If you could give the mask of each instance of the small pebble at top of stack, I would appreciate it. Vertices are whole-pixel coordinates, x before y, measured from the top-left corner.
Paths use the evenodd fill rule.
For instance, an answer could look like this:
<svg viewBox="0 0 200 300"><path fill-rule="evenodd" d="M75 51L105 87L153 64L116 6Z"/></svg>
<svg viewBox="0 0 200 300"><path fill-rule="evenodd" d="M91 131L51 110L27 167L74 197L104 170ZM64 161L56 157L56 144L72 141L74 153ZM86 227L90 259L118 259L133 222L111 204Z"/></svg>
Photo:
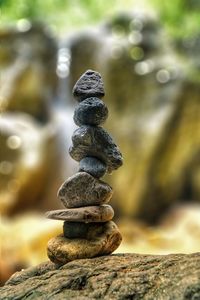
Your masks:
<svg viewBox="0 0 200 300"><path fill-rule="evenodd" d="M105 95L103 83L101 76L98 72L91 70L89 70L85 72L76 83L73 89L73 95L77 101L81 102L82 101L87 98L94 97L102 98Z"/></svg>

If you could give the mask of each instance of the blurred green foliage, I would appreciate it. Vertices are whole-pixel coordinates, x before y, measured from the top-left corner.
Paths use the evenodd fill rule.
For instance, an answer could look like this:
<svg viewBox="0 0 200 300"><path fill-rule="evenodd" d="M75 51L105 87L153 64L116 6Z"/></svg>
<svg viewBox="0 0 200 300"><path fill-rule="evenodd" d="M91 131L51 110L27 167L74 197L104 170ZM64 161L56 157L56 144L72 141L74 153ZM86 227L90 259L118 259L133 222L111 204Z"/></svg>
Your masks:
<svg viewBox="0 0 200 300"><path fill-rule="evenodd" d="M126 0L125 3L121 0L0 0L1 16L1 23L12 23L19 19L28 19L34 21L45 21L60 28L65 27L65 29L76 27L89 24L94 23L110 15L111 14L124 8L125 9L130 8L135 1L131 0Z"/></svg>
<svg viewBox="0 0 200 300"><path fill-rule="evenodd" d="M144 8L149 9L149 4L156 10L159 12L162 21L172 36L188 36L193 35L199 32L200 22L200 0L148 0L85 0L0 0L1 16L1 24L8 23L14 23L17 19L25 18L36 21L45 21L59 28L70 29L73 27L79 27L83 25L89 25L99 21L119 11L129 9L140 8L142 3Z"/></svg>
<svg viewBox="0 0 200 300"><path fill-rule="evenodd" d="M193 36L200 33L200 0L166 0L162 1L158 0L150 0L154 6L159 12L162 21L166 26L171 35L179 37Z"/></svg>

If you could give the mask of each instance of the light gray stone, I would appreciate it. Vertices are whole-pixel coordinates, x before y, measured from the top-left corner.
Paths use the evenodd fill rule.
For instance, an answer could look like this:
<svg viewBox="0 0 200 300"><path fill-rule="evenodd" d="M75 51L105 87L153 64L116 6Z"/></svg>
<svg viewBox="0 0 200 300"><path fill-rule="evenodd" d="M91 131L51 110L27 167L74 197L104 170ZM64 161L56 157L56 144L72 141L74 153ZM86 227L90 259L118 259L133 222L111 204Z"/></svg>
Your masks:
<svg viewBox="0 0 200 300"><path fill-rule="evenodd" d="M67 209L57 210L50 211L45 214L47 218L51 219L68 221L75 222L83 222L87 223L92 222L104 222L108 221L112 219L114 215L114 211L110 205L103 205L99 206L90 206Z"/></svg>

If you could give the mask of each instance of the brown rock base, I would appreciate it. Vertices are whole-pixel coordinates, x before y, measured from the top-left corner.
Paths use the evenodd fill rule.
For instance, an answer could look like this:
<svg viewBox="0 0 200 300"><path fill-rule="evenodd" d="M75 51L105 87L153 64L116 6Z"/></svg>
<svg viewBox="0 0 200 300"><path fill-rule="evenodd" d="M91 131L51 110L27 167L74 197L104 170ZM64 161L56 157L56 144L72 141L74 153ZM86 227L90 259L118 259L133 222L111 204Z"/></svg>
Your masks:
<svg viewBox="0 0 200 300"><path fill-rule="evenodd" d="M85 300L92 299L113 300L117 299L152 300L196 300L200 299L200 253L185 255L181 254L161 255L117 254L90 259L78 260L69 263L63 266L56 265L50 262L41 264L18 273L14 274L4 287L0 288L0 300L24 299L39 300L45 300L49 299L54 300L67 300L76 299Z"/></svg>
<svg viewBox="0 0 200 300"><path fill-rule="evenodd" d="M121 242L122 238L117 226L114 222L110 221L109 222L103 223L101 228L97 227L97 231L92 227L88 230L88 234L87 239L73 238L75 239L69 239L63 236L62 234L58 236L53 238L48 242L47 251L48 256L51 261L57 264L64 264L70 261L77 259L88 258L92 258L98 256L110 254L117 249ZM98 232L100 228L101 232Z"/></svg>

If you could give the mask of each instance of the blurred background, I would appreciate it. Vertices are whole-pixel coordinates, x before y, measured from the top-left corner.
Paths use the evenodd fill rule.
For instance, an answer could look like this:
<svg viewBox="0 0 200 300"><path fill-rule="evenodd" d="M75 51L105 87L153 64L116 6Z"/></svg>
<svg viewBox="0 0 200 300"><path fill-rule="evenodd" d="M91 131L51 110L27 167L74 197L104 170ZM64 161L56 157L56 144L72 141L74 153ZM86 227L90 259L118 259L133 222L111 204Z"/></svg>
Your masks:
<svg viewBox="0 0 200 300"><path fill-rule="evenodd" d="M63 181L78 170L78 164L69 157L68 150L75 125L73 123L73 111L76 104L71 95L72 87L82 73L90 68L101 72L104 81L106 94L105 101L109 109L110 115L105 125L119 146L124 156L124 166L112 175L104 178L114 188L114 194L111 204L115 210L115 219L123 235L123 241L117 252L155 253L160 254L177 252L188 253L200 250L200 45L200 0L144 1L124 0L34 0L0 0L1 10L0 33L0 238L0 268L2 284L14 272L47 260L46 245L49 239L62 231L62 222L44 219L45 210L57 209L62 207L56 197L57 191Z"/></svg>

